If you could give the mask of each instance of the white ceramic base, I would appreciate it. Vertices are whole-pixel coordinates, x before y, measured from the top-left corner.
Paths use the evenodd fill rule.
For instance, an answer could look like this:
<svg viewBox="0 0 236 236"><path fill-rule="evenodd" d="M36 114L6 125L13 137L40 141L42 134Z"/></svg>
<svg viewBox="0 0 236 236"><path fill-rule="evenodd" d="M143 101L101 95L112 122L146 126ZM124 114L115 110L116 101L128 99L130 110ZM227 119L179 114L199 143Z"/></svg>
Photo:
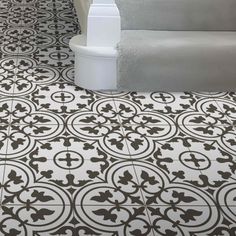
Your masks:
<svg viewBox="0 0 236 236"><path fill-rule="evenodd" d="M70 43L70 47L75 54L75 84L83 88L93 90L115 90L117 87L117 50L112 47L92 47L86 46L86 37L83 35L77 35L71 39Z"/></svg>
<svg viewBox="0 0 236 236"><path fill-rule="evenodd" d="M117 55L116 44L120 41L121 27L119 11L114 0L94 0L86 2L88 0L74 0L81 2L85 6L89 7L89 11L85 9L85 14L81 14L87 19L80 19L87 23L87 30L84 30L84 35L79 35L72 38L70 42L70 47L75 54L75 84L86 89L97 90L115 90L117 87ZM77 12L80 13L82 9L77 9ZM75 7L80 5L82 4L75 4ZM79 18L82 16L79 13Z"/></svg>

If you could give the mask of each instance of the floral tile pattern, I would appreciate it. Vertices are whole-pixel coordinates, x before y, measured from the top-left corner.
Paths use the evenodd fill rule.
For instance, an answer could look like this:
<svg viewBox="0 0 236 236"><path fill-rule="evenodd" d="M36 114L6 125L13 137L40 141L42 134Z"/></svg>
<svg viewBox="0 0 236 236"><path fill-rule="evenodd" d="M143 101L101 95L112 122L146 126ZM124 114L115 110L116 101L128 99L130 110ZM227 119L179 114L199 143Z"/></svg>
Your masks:
<svg viewBox="0 0 236 236"><path fill-rule="evenodd" d="M74 56L68 45L71 37L80 31L72 0L1 0L0 7L0 236L18 236L35 235L39 236L60 235L77 236L90 235L113 236L203 236L236 235L236 92L187 92L171 93L159 91L150 93L109 91L105 92L85 90L73 84L74 76Z"/></svg>

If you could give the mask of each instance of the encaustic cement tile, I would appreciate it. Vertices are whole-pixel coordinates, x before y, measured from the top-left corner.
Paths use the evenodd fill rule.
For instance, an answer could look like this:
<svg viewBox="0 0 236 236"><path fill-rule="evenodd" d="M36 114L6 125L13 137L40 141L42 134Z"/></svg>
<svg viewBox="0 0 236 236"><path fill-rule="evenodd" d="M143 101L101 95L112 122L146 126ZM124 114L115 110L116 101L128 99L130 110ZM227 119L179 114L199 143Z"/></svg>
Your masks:
<svg viewBox="0 0 236 236"><path fill-rule="evenodd" d="M235 92L183 92L179 93L159 92L146 93L134 92L104 92L85 90L73 84L74 76L74 56L68 45L70 38L80 31L72 1L62 0L2 0L0 6L0 38L2 43L0 53L0 184L1 189L0 226L0 235L38 235L42 236L55 235L102 235L106 236L121 235L151 236L162 235L235 235L235 134Z"/></svg>

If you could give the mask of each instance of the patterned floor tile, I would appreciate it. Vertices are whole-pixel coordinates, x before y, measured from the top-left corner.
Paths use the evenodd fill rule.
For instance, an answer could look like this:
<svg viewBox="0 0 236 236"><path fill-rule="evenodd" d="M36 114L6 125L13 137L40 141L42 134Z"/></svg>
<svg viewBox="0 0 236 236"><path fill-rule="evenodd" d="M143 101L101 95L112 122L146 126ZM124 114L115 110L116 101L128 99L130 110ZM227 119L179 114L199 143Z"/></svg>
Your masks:
<svg viewBox="0 0 236 236"><path fill-rule="evenodd" d="M117 112L119 114L121 123L125 124L129 122L129 119L132 123L132 118L136 118L135 117L138 113L139 112L146 114L150 112L153 114L154 113L160 114L169 113L166 109L166 104L162 100L158 101L157 101L153 98L154 94L146 93L137 93L134 92L130 93L115 93L113 94ZM162 96L159 94L164 94L158 92L157 95Z"/></svg>
<svg viewBox="0 0 236 236"><path fill-rule="evenodd" d="M15 77L14 73L10 72L11 73L6 72L8 73L4 73L0 75L0 97L7 97L14 96L15 82ZM10 73L11 75L8 78L8 76Z"/></svg>
<svg viewBox="0 0 236 236"><path fill-rule="evenodd" d="M9 97L14 96L16 75L18 71L18 60L16 56L14 55L10 56L7 56L3 58L0 59L0 96L4 98L5 97Z"/></svg>
<svg viewBox="0 0 236 236"><path fill-rule="evenodd" d="M236 222L236 207L234 206L227 207L223 206L221 208L222 215L224 216L225 222L226 228L225 226L222 230L219 226L219 231L221 230L226 231L225 235L234 235L236 232L236 226L235 228ZM227 231L227 225L229 229Z"/></svg>
<svg viewBox="0 0 236 236"><path fill-rule="evenodd" d="M206 206L210 205L214 206L216 204L211 197L206 193L199 188L197 188L191 183L197 180L196 179L200 178L200 171L196 170L188 170L188 174L183 170L176 169L176 171L169 175L162 170L154 167L153 165L145 163L138 163L134 162L134 166L135 170L144 199L146 205L170 205L174 207L183 206Z"/></svg>
<svg viewBox="0 0 236 236"><path fill-rule="evenodd" d="M38 1L36 0L11 0L12 3L16 5L23 5L34 4Z"/></svg>
<svg viewBox="0 0 236 236"><path fill-rule="evenodd" d="M21 29L17 28L16 28L5 29L4 33L0 34L1 41L0 50L2 54L6 54L5 55L4 57L8 55L17 55L19 51L19 36Z"/></svg>
<svg viewBox="0 0 236 236"><path fill-rule="evenodd" d="M109 167L104 174L103 179L100 174L89 171L86 172L90 177L96 177L96 182L91 180L91 184L87 184L76 193L74 197L74 201L75 205L86 206L98 206L100 207L108 205L109 206L117 206L134 205L143 206L143 200L133 166L131 162L120 162L113 165Z"/></svg>
<svg viewBox="0 0 236 236"><path fill-rule="evenodd" d="M8 13L7 24L10 26L17 27L21 27L23 22L22 21L22 13L23 7L17 5L13 5L8 9Z"/></svg>
<svg viewBox="0 0 236 236"><path fill-rule="evenodd" d="M232 125L228 118L228 114L227 116L226 113L223 113L215 99L205 98L200 100L194 105L193 110L186 110L188 111L182 113L178 116L176 118L177 122L185 126L205 125L208 126L210 125L215 126L228 125Z"/></svg>
<svg viewBox="0 0 236 236"><path fill-rule="evenodd" d="M222 96L219 97L222 98L227 101L229 100L235 102L236 100L236 92L226 92L228 93L223 93Z"/></svg>
<svg viewBox="0 0 236 236"><path fill-rule="evenodd" d="M130 102L126 100L118 99L116 97L115 101L116 109L120 119L120 122L125 125L127 124L134 125L141 125L139 124L150 126L156 125L161 126L175 125L172 119L170 119L162 113L165 111L158 110L152 111L143 109L137 104L133 102Z"/></svg>
<svg viewBox="0 0 236 236"><path fill-rule="evenodd" d="M76 206L76 212L77 216L88 225L94 229L90 235L102 235L107 236L118 235L122 235L126 236L131 235L138 235L153 236L153 232L149 222L149 218L144 207L134 206L125 207L111 206L93 207L95 206Z"/></svg>
<svg viewBox="0 0 236 236"><path fill-rule="evenodd" d="M94 157L90 159L92 160L83 159L79 162L73 162L77 165L76 169L74 164L70 166L70 180L61 184L71 188L71 193L73 196L76 205L83 205L84 200L87 205L95 205L99 204L105 205L114 203L114 198L120 198L122 204L126 204L125 203L124 199L132 199L132 196L129 195L130 190L137 199L133 198L136 204L142 204L142 197L137 185L137 180L132 163L133 162L128 161L122 162L112 159L108 160L100 159L98 157ZM109 198L104 198L104 201L99 201L99 198L90 198L97 193L99 195L98 190L102 198L103 192L112 192L106 196ZM110 173L109 169L113 169L114 173ZM134 186L131 186L133 182ZM122 169L123 166L124 172ZM114 195L112 198L113 193ZM84 199L83 194L85 197Z"/></svg>
<svg viewBox="0 0 236 236"><path fill-rule="evenodd" d="M96 91L85 90L74 85L74 56L68 45L70 39L80 31L72 0L1 0L0 5L0 186L0 236L32 235L43 236L56 235L81 236L85 235L124 236L158 236L163 235L174 236L217 236L221 235L232 236L236 234L235 221L236 214L235 185L236 137L235 92L181 92L177 93L161 92L144 93L140 92Z"/></svg>
<svg viewBox="0 0 236 236"><path fill-rule="evenodd" d="M151 228L145 229L149 224L149 219L142 201L142 197L132 163L130 162L114 162L109 168L105 165L97 165L95 156L90 161L86 160L78 169L71 170L71 178L73 185L71 188L73 192L76 215L85 223L94 228L101 230L102 235L112 235L111 232L116 233L119 235L133 235L127 232L129 231L138 230L136 229L138 222L144 227L139 227L141 231L136 232L137 235L142 232L146 235L152 235ZM80 190L74 192L76 188Z"/></svg>
<svg viewBox="0 0 236 236"><path fill-rule="evenodd" d="M34 106L36 106L38 110L42 110L47 111L51 113L53 113L57 116L61 117L61 119L64 119L64 114L67 108L64 105L64 101L63 101L66 94L61 90L61 84L59 83L53 83L53 84L42 86L36 86L36 88L32 93L28 93L23 96L22 95L22 99L25 99L25 102L34 104Z"/></svg>
<svg viewBox="0 0 236 236"><path fill-rule="evenodd" d="M171 159L175 160L179 160L180 156L182 152L186 152L191 145L191 142L197 141L196 138L182 132L178 127L173 125L153 126L138 124L140 125L130 126L126 125L122 127L123 132L123 136L126 141L127 145L129 149L130 156L135 159L146 159L153 155L161 157L166 155L170 157Z"/></svg>
<svg viewBox="0 0 236 236"><path fill-rule="evenodd" d="M63 101L66 108L65 113L66 117L74 115L74 116L78 115L81 111L84 112L99 113L99 115L103 115L108 118L105 119L111 119L115 120L115 124L119 122L111 92L104 93L102 92L95 92L88 90L81 89L81 88L70 83L63 83L62 85L62 89L64 94L62 100ZM64 74L66 73L63 69L62 73L63 79L66 75ZM67 67L63 68L67 70ZM70 125L71 121L69 121Z"/></svg>
<svg viewBox="0 0 236 236"><path fill-rule="evenodd" d="M23 125L11 125L8 131L8 136L3 136L2 141L4 145L2 146L7 148L7 158L14 159L18 159L23 157L26 155L35 155L44 156L48 159L53 159L58 152L62 150L66 150L66 139L67 137L63 134L64 128L62 125L38 125L36 121L36 123L31 123Z"/></svg>
<svg viewBox="0 0 236 236"><path fill-rule="evenodd" d="M62 188L60 188L55 184L53 183L54 175L55 174L58 181L58 173L55 173L56 167L53 174L50 170L43 170L36 176L35 172L24 164L19 162L7 161L6 164L6 168L4 172L4 176L3 180L1 184L2 200L2 205L35 205L44 206L42 205L50 206L54 206L58 205L65 206L71 206L71 195ZM49 177L51 181L45 179ZM52 168L52 162L51 165Z"/></svg>
<svg viewBox="0 0 236 236"><path fill-rule="evenodd" d="M5 160L0 160L0 179L1 183L2 183L4 175L5 167ZM1 195L0 197L0 203L1 201Z"/></svg>
<svg viewBox="0 0 236 236"><path fill-rule="evenodd" d="M7 124L0 124L1 129L0 132L0 160L2 160L2 158L5 158L7 154L8 150L8 147L9 143L8 145L9 138L8 138L10 130L9 132L9 125Z"/></svg>
<svg viewBox="0 0 236 236"><path fill-rule="evenodd" d="M43 48L42 50L38 48L34 55L34 59L36 60L39 65L51 65L49 66L54 68L60 66L60 57L62 57L61 48L56 46L51 46L53 47Z"/></svg>
<svg viewBox="0 0 236 236"><path fill-rule="evenodd" d="M180 161L171 159L169 156L157 156L151 157L145 160L137 161L134 162L135 167L137 167L137 171L141 176L142 169L142 165L145 169L148 165L147 169L151 168L150 167L150 165L159 172L165 176L168 176L169 182L185 183L188 184L192 185L192 181L200 180L199 179L200 174L201 176L200 168L195 166L195 162L192 162L191 157L191 153L186 151L187 152L183 152L183 156L184 156Z"/></svg>
<svg viewBox="0 0 236 236"><path fill-rule="evenodd" d="M119 126L105 126L101 128L94 126L77 126L75 131L79 133L71 135L65 131L66 137L64 138L66 146L68 147L68 150L79 152L81 156L85 159L91 159L93 156L102 158L103 157L107 159L126 160L130 159L128 148L125 141L122 141L122 134ZM117 143L117 139L119 139L119 144ZM68 132L70 129L68 126Z"/></svg>
<svg viewBox="0 0 236 236"><path fill-rule="evenodd" d="M94 102L90 110L87 106L83 108L76 110L72 111L71 115L68 115L67 122L67 124L72 126L83 125L98 125L96 126L103 125L119 125L119 119L115 110L114 111L113 100L110 98L106 99L100 99ZM68 96L68 100L70 95L70 94L65 92L64 91L64 95ZM82 104L77 104L78 106ZM66 106L66 101L65 104Z"/></svg>
<svg viewBox="0 0 236 236"><path fill-rule="evenodd" d="M236 194L235 193L236 185L235 186L236 174L235 172L236 168L236 158L231 156L224 153L222 153L222 155L218 157L215 161L211 161L206 169L201 171L202 175L201 180L195 182L196 187L198 187L202 188L212 194L220 206L221 205L235 205L236 207L236 199L232 196Z"/></svg>
<svg viewBox="0 0 236 236"><path fill-rule="evenodd" d="M205 126L180 126L181 131L194 139L196 143L202 143L202 148L203 146L205 150L213 150L218 146L227 152L231 153L232 155L236 155L235 142L235 134L236 136L235 128L231 126L213 126L211 125L207 126L203 125ZM212 147L210 146L215 146L213 145L216 144L216 147Z"/></svg>
<svg viewBox="0 0 236 236"><path fill-rule="evenodd" d="M8 97L3 97L1 98L0 96L0 125L4 125L0 127L1 132L2 130L6 130L6 125L8 126L11 121L11 114L12 110L13 98L10 97L6 98Z"/></svg>
<svg viewBox="0 0 236 236"><path fill-rule="evenodd" d="M12 101L12 106L11 104L12 110L12 125L18 126L21 125L30 125L37 126L46 125L44 126L51 125L56 125L58 126L63 125L64 120L62 116L60 116L60 113L58 114L56 109L52 109L48 108L47 104L50 104L52 107L52 100L46 101L49 103L45 104L41 104L41 107L36 104L28 99L22 98L14 98Z"/></svg>
<svg viewBox="0 0 236 236"><path fill-rule="evenodd" d="M64 67L61 73L63 82L69 84L67 85L72 84L73 86L74 82L74 67L73 65L69 65L71 66Z"/></svg>
<svg viewBox="0 0 236 236"><path fill-rule="evenodd" d="M26 28L21 28L21 30L19 36L19 55L25 55L34 53L37 49L37 32L36 30L25 27ZM43 39L40 43L44 43ZM44 37L40 35L39 35L38 37Z"/></svg>
<svg viewBox="0 0 236 236"><path fill-rule="evenodd" d="M13 76L17 71L17 58L14 54L13 56L8 56L0 59L1 71L0 71L1 73L0 74L6 78L12 78Z"/></svg>
<svg viewBox="0 0 236 236"><path fill-rule="evenodd" d="M215 160L220 157L224 155L236 156L236 152L235 154L233 139L234 141L234 130L231 126L230 129L230 133L227 133L215 139L211 139L207 140L196 138L189 139L189 150L194 154L196 158L200 160L198 164L202 163L204 165L200 169L203 170L205 165L208 166L208 164L211 160Z"/></svg>
<svg viewBox="0 0 236 236"><path fill-rule="evenodd" d="M68 223L68 219L71 213L71 207L67 206L53 206L33 205L27 204L29 205L15 205L7 206L3 205L0 209L0 216L2 220L0 224L0 235L15 235L19 236L32 235L38 235L42 236L51 235L63 235L59 233L57 234L52 234L61 229L61 233L65 227L73 228L73 225Z"/></svg>
<svg viewBox="0 0 236 236"><path fill-rule="evenodd" d="M157 92L149 93L140 93L133 92L131 93L122 93L117 96L116 103L117 110L121 113L122 118L122 111L124 114L124 107L129 114L130 117L133 113L133 117L137 114L137 110L141 110L143 112L150 112L155 113L162 114L169 118L173 119L176 121L182 113L187 113L196 114L200 113L204 116L206 112L201 107L201 103L206 103L206 107L207 106L211 97L210 97L209 93L189 93L191 92L175 93ZM213 103L216 105L216 102Z"/></svg>
<svg viewBox="0 0 236 236"><path fill-rule="evenodd" d="M152 226L155 232L154 236L167 235L189 236L192 235L221 235L219 234L208 234L213 231L217 224L218 224L221 217L219 209L215 207L208 206L204 207L200 206L189 206L187 207L183 206L179 207L167 206L149 206L148 209L151 216Z"/></svg>
<svg viewBox="0 0 236 236"><path fill-rule="evenodd" d="M222 113L222 115L228 116L227 117L232 124L236 124L236 106L235 101L227 101L223 99L215 99L216 102Z"/></svg>

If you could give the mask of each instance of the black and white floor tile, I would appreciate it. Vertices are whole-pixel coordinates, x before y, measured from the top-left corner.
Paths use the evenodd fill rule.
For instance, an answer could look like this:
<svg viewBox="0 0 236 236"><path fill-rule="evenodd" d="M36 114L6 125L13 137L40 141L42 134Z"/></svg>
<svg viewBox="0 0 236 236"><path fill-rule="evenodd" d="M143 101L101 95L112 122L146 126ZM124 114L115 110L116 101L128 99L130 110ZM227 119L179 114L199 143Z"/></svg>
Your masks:
<svg viewBox="0 0 236 236"><path fill-rule="evenodd" d="M236 236L236 92L184 92L178 93L156 92L151 93L123 92L94 92L74 86L73 54L68 47L69 39L80 31L72 1L68 0L1 0L0 7L0 236L36 236L62 235L81 236L85 235L120 236L206 236Z"/></svg>

